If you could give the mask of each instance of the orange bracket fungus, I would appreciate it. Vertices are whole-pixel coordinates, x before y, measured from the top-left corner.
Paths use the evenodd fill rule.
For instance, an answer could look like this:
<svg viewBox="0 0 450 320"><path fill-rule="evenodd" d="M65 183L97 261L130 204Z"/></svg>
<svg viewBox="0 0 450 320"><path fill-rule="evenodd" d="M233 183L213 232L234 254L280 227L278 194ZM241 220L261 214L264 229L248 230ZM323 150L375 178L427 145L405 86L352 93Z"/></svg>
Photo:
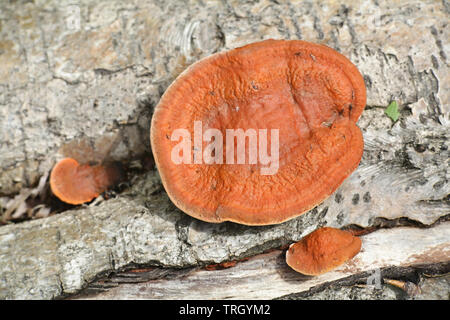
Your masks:
<svg viewBox="0 0 450 320"><path fill-rule="evenodd" d="M65 158L57 163L52 170L50 177L50 186L53 194L62 201L67 203L76 205L88 202L99 196L99 194L103 192L110 186L118 182L121 178L121 170L116 166L103 166L99 165L95 166L81 165L75 160L71 158Z"/></svg>
<svg viewBox="0 0 450 320"><path fill-rule="evenodd" d="M207 57L192 65L179 76L166 91L155 109L151 129L151 143L156 164L166 191L176 206L189 215L208 222L230 221L250 225L262 225L277 224L297 216L311 209L331 195L359 164L363 151L363 140L361 132L356 123L366 104L366 92L363 78L357 68L345 57L329 47L298 40L267 40Z"/></svg>
<svg viewBox="0 0 450 320"><path fill-rule="evenodd" d="M332 270L355 256L361 250L361 240L357 237L353 236L352 233L338 229L328 227L324 227L314 231L303 238L298 242L291 245L286 253L286 261L289 266L296 271L306 275L310 275L314 276L322 274Z"/></svg>

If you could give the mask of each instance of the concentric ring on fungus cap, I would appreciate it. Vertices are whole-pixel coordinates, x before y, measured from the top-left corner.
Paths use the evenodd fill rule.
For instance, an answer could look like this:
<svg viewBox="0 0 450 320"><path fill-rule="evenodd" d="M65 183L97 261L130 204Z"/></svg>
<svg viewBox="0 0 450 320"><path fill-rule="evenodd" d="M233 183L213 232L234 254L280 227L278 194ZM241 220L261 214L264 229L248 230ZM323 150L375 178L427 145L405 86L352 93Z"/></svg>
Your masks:
<svg viewBox="0 0 450 320"><path fill-rule="evenodd" d="M192 65L175 80L162 97L154 112L151 129L151 144L156 163L164 186L171 200L184 212L199 219L210 222L230 221L250 225L264 225L280 223L304 213L331 195L359 164L363 150L363 140L361 132L356 123L365 106L366 94L363 78L356 67L344 56L332 49L325 46L297 40L266 40L205 58ZM171 139L174 130L180 128L187 129L194 140L194 121L201 121L203 132L209 128L219 129L223 134L223 154L225 159L226 150L225 129L256 129L279 129L279 167L274 175L262 175L260 171L262 164L227 164L224 158L223 164L183 164L175 164L171 158L172 148L180 142ZM203 151L210 142L203 141Z"/></svg>

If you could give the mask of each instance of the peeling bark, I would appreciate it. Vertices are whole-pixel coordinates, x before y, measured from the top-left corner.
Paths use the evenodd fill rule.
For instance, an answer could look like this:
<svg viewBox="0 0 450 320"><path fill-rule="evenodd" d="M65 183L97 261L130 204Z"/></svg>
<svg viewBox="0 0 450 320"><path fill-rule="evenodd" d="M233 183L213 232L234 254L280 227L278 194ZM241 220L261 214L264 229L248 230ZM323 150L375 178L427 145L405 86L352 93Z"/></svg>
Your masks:
<svg viewBox="0 0 450 320"><path fill-rule="evenodd" d="M189 279L205 272L196 268L209 264L246 258L293 242L320 226L365 228L378 231L364 236L375 247L383 241L375 235L393 232L392 242L404 245L383 264L382 256L391 252L367 251L361 255L366 258L348 270L328 275L331 282L368 271L369 252L373 252L373 262L380 268L410 265L448 263L449 233L437 234L433 231L447 226L450 215L449 153L450 130L448 57L445 48L450 37L447 25L449 12L445 1L353 1L349 3L301 1L277 2L263 0L251 3L235 1L190 2L180 1L150 2L135 0L124 3L119 1L88 1L81 4L62 4L56 1L33 3L18 1L0 3L0 194L10 197L35 186L60 157L71 156L82 162L99 162L113 160L128 162L149 152L149 129L152 110L171 81L190 64L207 55L267 38L300 39L326 44L338 50L352 60L363 74L368 92L368 105L358 123L363 133L366 148L360 166L333 195L308 213L280 225L263 227L247 227L231 223L209 224L194 219L177 210L167 197L154 170L134 177L132 185L116 198L80 207L50 217L0 227L0 298L56 298L75 294L102 276L136 267L168 268L193 268ZM399 103L400 119L394 123L383 112L392 99ZM255 258L261 266L272 265L276 253ZM298 288L288 291L277 291L276 286L269 291L272 298L300 292ZM426 251L416 252L424 238L436 242ZM306 290L320 284L296 279ZM172 279L171 285L186 285L182 280ZM246 296L246 290L232 294ZM379 298L394 297L388 292ZM137 290L131 287L123 293Z"/></svg>
<svg viewBox="0 0 450 320"><path fill-rule="evenodd" d="M399 277L400 271L405 270L401 278L405 279L405 275L412 272L406 268L421 270L422 274L431 272L433 266L447 260L438 270L434 269L433 274L450 272L450 241L447 235L450 230L450 223L446 222L429 229L399 228L380 230L361 237L363 245L360 253L347 263L328 273L315 277L302 275L289 268L285 262L285 251L277 250L251 258L228 269L211 271L202 269L179 272L179 276L166 279L156 275L155 270L143 271L144 275L138 270L121 274L104 279L90 286L91 296L81 294L76 298L113 299L200 299L238 299L311 298L319 298L320 294L331 286L335 289L343 287L351 287L350 283L365 285L360 295L366 294L370 298L384 298L397 299L397 294L381 291L385 285L384 278ZM448 286L447 291L439 294L449 295L450 289ZM422 239L420 244L409 239ZM102 288L109 289L102 292ZM97 293L92 289L97 288Z"/></svg>

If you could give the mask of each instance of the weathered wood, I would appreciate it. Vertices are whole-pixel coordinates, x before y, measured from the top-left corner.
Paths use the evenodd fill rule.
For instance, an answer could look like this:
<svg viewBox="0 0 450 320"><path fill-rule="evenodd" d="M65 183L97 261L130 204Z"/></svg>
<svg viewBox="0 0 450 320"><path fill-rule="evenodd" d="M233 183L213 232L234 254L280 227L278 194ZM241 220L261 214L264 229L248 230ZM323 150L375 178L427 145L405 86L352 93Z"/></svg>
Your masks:
<svg viewBox="0 0 450 320"><path fill-rule="evenodd" d="M43 219L0 227L0 298L56 298L76 293L100 276L134 266L189 268L247 257L291 243L322 225L341 227L354 224L363 227L397 226L434 227L414 230L421 234L403 243L403 233L399 232L393 242L406 244L397 260L398 266L408 262L409 254L421 246L422 236L435 238L433 231L450 218L449 149L449 96L450 84L447 52L449 7L445 1L353 2L271 1L244 3L236 1L141 1L123 2L109 1L85 1L77 5L54 2L23 3L19 1L0 2L0 195L12 195L37 183L39 177L46 174L58 157L73 156L84 161L120 160L127 161L149 151L148 137L152 108L171 81L191 63L207 55L266 38L302 39L327 44L349 57L360 69L365 79L368 92L368 105L358 123L364 133L365 149L361 165L332 196L307 214L277 226L247 227L229 223L209 224L193 219L176 209L163 192L156 171L135 177L133 186L118 197L87 207L82 207ZM394 123L383 112L391 100L399 101L401 119ZM285 294L273 292L273 298Z"/></svg>
<svg viewBox="0 0 450 320"><path fill-rule="evenodd" d="M386 276L382 274L381 269L393 266L400 268L417 265L428 264L450 261L450 223L446 222L429 229L404 228L384 229L361 237L363 243L361 252L352 260L332 271L316 277L302 275L289 268L285 262L285 252L277 250L269 253L257 256L228 269L211 271L205 270L193 271L185 276L172 279L159 279L137 284L128 283L120 284L110 290L91 296L78 296L82 299L92 298L97 299L227 299L273 299L290 294L303 292L319 285L356 275L364 272L373 276L369 280L368 291L380 289ZM411 239L422 239L419 243Z"/></svg>

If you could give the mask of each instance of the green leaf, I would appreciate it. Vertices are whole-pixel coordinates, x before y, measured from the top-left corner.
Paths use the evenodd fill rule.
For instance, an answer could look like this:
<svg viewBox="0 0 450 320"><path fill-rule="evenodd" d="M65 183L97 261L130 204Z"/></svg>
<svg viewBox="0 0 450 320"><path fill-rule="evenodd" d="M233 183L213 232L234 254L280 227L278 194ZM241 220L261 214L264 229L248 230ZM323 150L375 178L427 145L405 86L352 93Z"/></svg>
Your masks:
<svg viewBox="0 0 450 320"><path fill-rule="evenodd" d="M400 114L398 110L398 104L396 101L392 101L386 109L385 112L385 114L395 122L396 121L399 119Z"/></svg>

